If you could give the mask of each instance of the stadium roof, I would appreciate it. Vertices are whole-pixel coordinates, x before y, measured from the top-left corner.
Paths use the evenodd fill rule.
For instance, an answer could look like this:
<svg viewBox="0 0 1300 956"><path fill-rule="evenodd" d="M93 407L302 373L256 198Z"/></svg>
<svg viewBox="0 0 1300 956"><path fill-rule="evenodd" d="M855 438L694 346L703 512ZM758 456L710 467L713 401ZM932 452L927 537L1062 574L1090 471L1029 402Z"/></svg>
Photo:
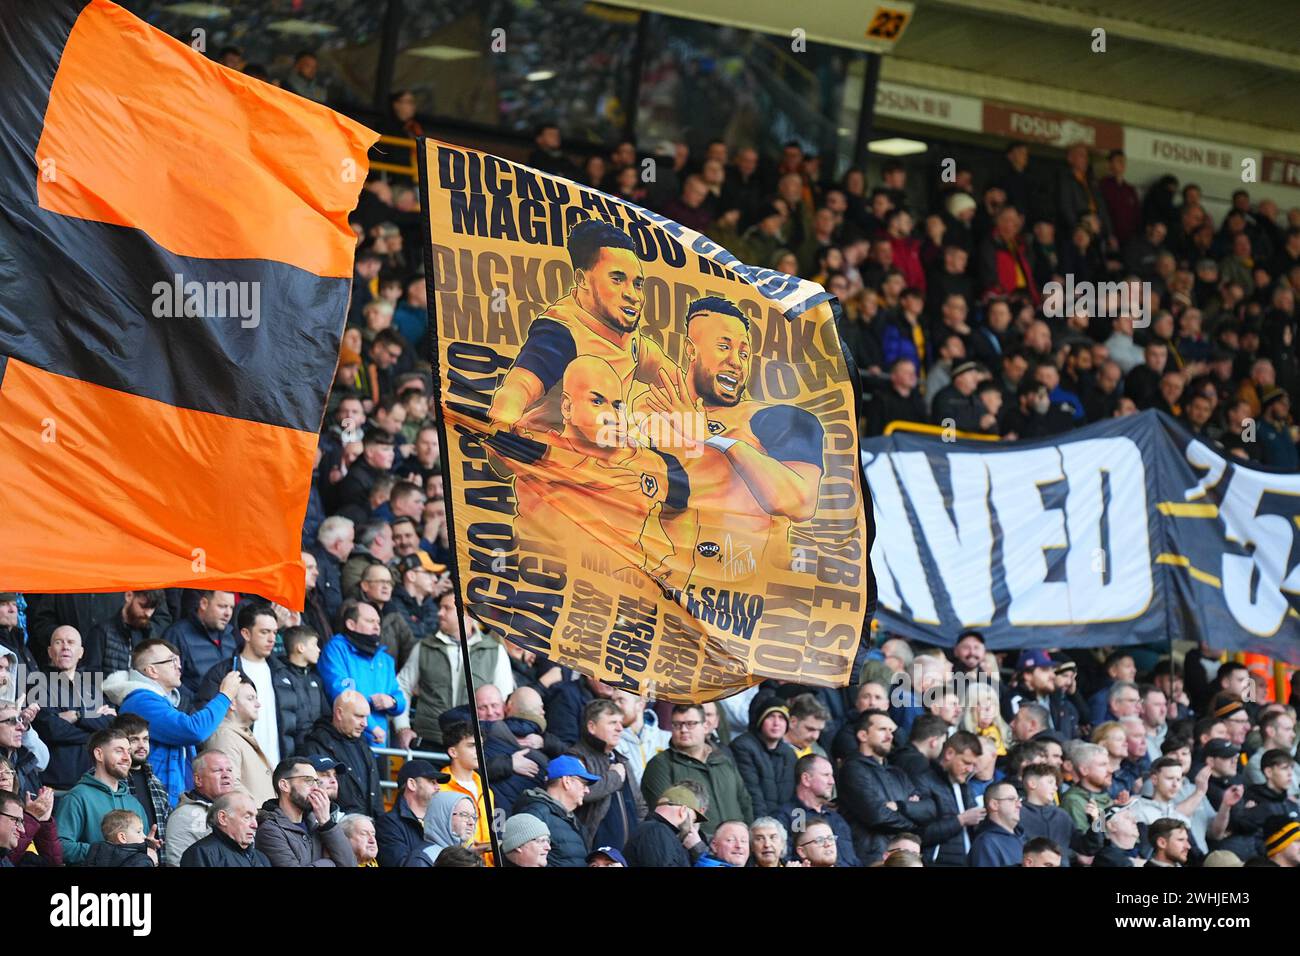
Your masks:
<svg viewBox="0 0 1300 956"><path fill-rule="evenodd" d="M910 21L881 69L884 79L1053 110L1095 116L1119 122L1300 153L1300 112L1295 91L1300 75L1300 43L1294 0L1264 0L1232 8L1217 0L963 0L917 0ZM802 26L810 40L867 49L866 22L889 1L827 0L802 6L785 0L748 0L740 7L732 0L612 0L619 4L786 35ZM1093 29L1106 29L1106 53L1093 53Z"/></svg>

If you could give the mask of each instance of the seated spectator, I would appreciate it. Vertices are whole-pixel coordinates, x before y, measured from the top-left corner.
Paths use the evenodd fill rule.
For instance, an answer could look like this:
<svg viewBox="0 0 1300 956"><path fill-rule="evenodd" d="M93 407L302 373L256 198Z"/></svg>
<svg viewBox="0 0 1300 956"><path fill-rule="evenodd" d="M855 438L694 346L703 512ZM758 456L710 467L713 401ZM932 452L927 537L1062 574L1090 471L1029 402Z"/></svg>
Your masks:
<svg viewBox="0 0 1300 956"><path fill-rule="evenodd" d="M7 863L16 866L29 865L63 866L62 846L58 838L57 826L53 818L54 790L45 786L34 796L21 795L15 790L16 776L7 761L0 759L0 798L8 797L15 801L18 810L12 811L16 817L21 810L20 821L15 822L14 846L6 848L3 836L3 826L0 824L0 867Z"/></svg>
<svg viewBox="0 0 1300 956"><path fill-rule="evenodd" d="M330 640L322 651L318 665L328 697L335 700L347 689L360 693L368 701L367 738L372 744L381 745L387 740L386 715L399 715L405 712L408 703L398 683L394 661L380 642L380 619L378 611L368 603L349 598L339 611L343 629Z"/></svg>
<svg viewBox="0 0 1300 956"><path fill-rule="evenodd" d="M94 765L70 791L58 800L54 814L62 847L64 862L70 866L84 863L92 844L102 838L101 823L106 815L115 810L129 810L143 820L147 814L126 783L131 767L130 745L125 734L119 730L110 729L96 732L87 745Z"/></svg>
<svg viewBox="0 0 1300 956"><path fill-rule="evenodd" d="M89 768L91 763L86 745L93 733L108 728L117 711L107 703L92 705L82 695L82 672L79 666L84 656L81 634L73 627L62 624L51 633L48 653L50 668L50 698L60 701L59 708L43 707L33 718L32 727L50 750L49 762L42 774L43 783L61 790L70 789Z"/></svg>
<svg viewBox="0 0 1300 956"><path fill-rule="evenodd" d="M785 827L776 819L769 817L758 817L750 827L749 831L752 863L757 868L778 868L786 865L788 833Z"/></svg>
<svg viewBox="0 0 1300 956"><path fill-rule="evenodd" d="M359 814L347 814L337 823L349 842L357 866L366 868L379 866L377 859L378 847L374 822L369 817Z"/></svg>
<svg viewBox="0 0 1300 956"><path fill-rule="evenodd" d="M114 719L112 728L127 735L132 757L132 765L127 781L132 793L147 812L143 819L150 839L161 840L165 832L171 806L166 787L153 772L150 762L151 740L147 722L135 714L124 714Z"/></svg>
<svg viewBox="0 0 1300 956"><path fill-rule="evenodd" d="M694 862L696 867L729 867L744 868L749 858L749 830L747 825L739 821L725 821L717 826L707 852Z"/></svg>
<svg viewBox="0 0 1300 956"><path fill-rule="evenodd" d="M142 820L134 812L127 810L114 810L105 815L100 826L103 840L92 844L83 865L89 867L142 867L151 868L158 865L157 851L147 844Z"/></svg>
<svg viewBox="0 0 1300 956"><path fill-rule="evenodd" d="M306 755L320 754L332 758L340 767L338 802L344 813L360 813L376 818L382 813L378 769L364 736L369 718L369 704L359 691L346 690L335 698L330 716L319 718L304 742Z"/></svg>
<svg viewBox="0 0 1300 956"><path fill-rule="evenodd" d="M675 785L667 788L659 795L654 808L630 840L624 854L631 867L689 867L706 852L707 847L700 834L700 824L708 822L700 798L691 788L683 785Z"/></svg>
<svg viewBox="0 0 1300 956"><path fill-rule="evenodd" d="M198 605L192 614L173 623L163 634L163 638L176 647L182 660L182 686L193 693L198 693L201 681L210 669L231 659L237 651L237 638L231 625L235 604L235 594L228 591L203 590L198 592Z"/></svg>
<svg viewBox="0 0 1300 956"><path fill-rule="evenodd" d="M1026 851L1025 833L1020 824L1022 800L1015 787L1008 783L998 782L990 785L984 795L984 808L988 815L977 828L971 840L970 865L982 867L1005 867L1021 865Z"/></svg>
<svg viewBox="0 0 1300 956"><path fill-rule="evenodd" d="M196 713L188 714L180 709L180 660L176 648L162 639L149 639L137 646L133 654L132 671L112 675L104 684L104 692L108 699L117 703L120 712L137 714L148 722L152 752L151 767L167 789L169 803L174 805L181 794L192 786L191 765L197 745L212 736L229 709L236 689L244 678L232 671L222 678L217 695Z"/></svg>
<svg viewBox="0 0 1300 956"><path fill-rule="evenodd" d="M1140 835L1139 827L1130 806L1120 806L1112 805L1104 812L1104 826L1105 844L1099 852L1094 856L1092 866L1097 867L1125 868L1142 866L1147 861L1141 856L1138 844Z"/></svg>
<svg viewBox="0 0 1300 956"><path fill-rule="evenodd" d="M551 843L550 831L542 820L530 814L521 813L510 816L505 823L499 840L506 867L538 868L547 866Z"/></svg>
<svg viewBox="0 0 1300 956"><path fill-rule="evenodd" d="M23 833L23 803L12 793L0 790L0 868L13 868L15 865L11 858L17 849Z"/></svg>
<svg viewBox="0 0 1300 956"><path fill-rule="evenodd" d="M460 848L468 850L477 826L478 814L473 801L460 792L441 789L432 799L424 821L424 836L425 846L411 856L405 864L410 867L424 867L436 865L441 853L450 848Z"/></svg>
<svg viewBox="0 0 1300 956"><path fill-rule="evenodd" d="M323 679L316 665L321 653L318 633L304 624L286 628L283 633L284 657L273 655L267 659L273 673L274 693L282 754L293 755L301 753L307 735L316 721L330 712Z"/></svg>
<svg viewBox="0 0 1300 956"><path fill-rule="evenodd" d="M192 845L211 833L207 819L208 811L215 799L235 789L235 779L230 759L219 751L205 751L194 759L192 766L194 788L181 795L176 808L169 813L165 834L163 863L167 866L178 866L182 855Z"/></svg>
<svg viewBox="0 0 1300 956"><path fill-rule="evenodd" d="M232 764L236 788L250 794L259 806L275 799L275 789L272 781L273 767L254 735L252 728L262 707L255 685L245 677L235 694L233 703L222 722L210 738L203 744L204 751L215 751L225 754Z"/></svg>
<svg viewBox="0 0 1300 956"><path fill-rule="evenodd" d="M638 782L631 770L627 758L616 749L623 737L622 711L617 703L608 699L595 699L584 710L585 726L580 739L568 752L579 759L587 771L600 779L590 786L582 804L575 812L584 841L589 846L611 846L621 851L647 812Z"/></svg>
<svg viewBox="0 0 1300 956"><path fill-rule="evenodd" d="M711 819L741 819L748 822L753 819L752 802L739 771L732 761L706 743L703 711L699 705L674 705L672 712L672 736L669 749L654 757L648 764L642 780L642 793L647 805L658 805L659 797L671 786L686 780L694 780L703 788ZM712 828L705 819L703 832L710 837Z"/></svg>
<svg viewBox="0 0 1300 956"><path fill-rule="evenodd" d="M211 833L190 846L181 856L179 867L207 867L240 868L270 867L271 863L265 855L253 845L258 826L256 806L250 796L239 790L216 797L208 811L207 820Z"/></svg>
<svg viewBox="0 0 1300 956"><path fill-rule="evenodd" d="M377 860L381 867L403 867L410 857L427 846L424 836L424 818L433 797L438 793L441 786L450 782L450 775L439 771L427 760L415 759L404 762L397 779L398 795L392 809L375 819L376 838L379 846Z"/></svg>
<svg viewBox="0 0 1300 956"><path fill-rule="evenodd" d="M587 857L587 867L592 868L624 868L628 866L626 859L620 851L612 847L604 846L595 848Z"/></svg>
<svg viewBox="0 0 1300 956"><path fill-rule="evenodd" d="M1037 867L1058 868L1062 866L1063 855L1061 846L1045 838L1040 837L1025 842L1021 865L1025 867Z"/></svg>
<svg viewBox="0 0 1300 956"><path fill-rule="evenodd" d="M565 755L550 761L545 788L536 788L526 791L512 809L512 813L528 813L543 821L551 835L551 848L547 866L564 867L585 866L585 857L589 851L575 812L584 802L590 785L600 782L601 778L588 772L579 758Z"/></svg>
<svg viewBox="0 0 1300 956"><path fill-rule="evenodd" d="M853 833L849 824L830 804L835 788L835 777L833 767L829 759L819 754L811 753L799 758L794 769L796 784L793 797L779 808L779 818L789 832L797 834L801 832L804 822L815 815L827 823L838 838L837 865L844 867L860 866L853 844Z"/></svg>
<svg viewBox="0 0 1300 956"><path fill-rule="evenodd" d="M837 861L838 839L829 824L819 816L811 816L807 820L803 831L795 835L795 856L804 867L836 867Z"/></svg>
<svg viewBox="0 0 1300 956"><path fill-rule="evenodd" d="M255 838L256 847L267 857L273 867L355 867L357 862L346 833L331 817L329 799L322 787L316 768L307 759L290 757L280 762L273 771L272 782L276 797L266 802L258 816L258 826Z"/></svg>
<svg viewBox="0 0 1300 956"><path fill-rule="evenodd" d="M984 820L987 811L975 804L966 784L975 767L980 750L979 738L959 730L947 740L939 757L916 782L922 799L930 798L936 810L936 817L922 828L923 854L928 866L967 866L970 849L971 830Z"/></svg>

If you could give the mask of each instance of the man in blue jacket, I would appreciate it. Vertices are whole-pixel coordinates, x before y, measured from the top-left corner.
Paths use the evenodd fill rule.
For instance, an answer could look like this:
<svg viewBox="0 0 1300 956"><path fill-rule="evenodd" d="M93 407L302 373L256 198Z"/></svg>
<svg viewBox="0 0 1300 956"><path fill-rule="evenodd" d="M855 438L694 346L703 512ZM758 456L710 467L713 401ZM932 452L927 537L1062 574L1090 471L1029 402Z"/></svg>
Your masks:
<svg viewBox="0 0 1300 956"><path fill-rule="evenodd" d="M182 660L182 684L193 693L197 693L203 677L216 663L230 660L237 651L237 641L231 623L236 598L232 592L207 590L199 592L198 605L194 613L172 624L162 636L177 648Z"/></svg>
<svg viewBox="0 0 1300 956"><path fill-rule="evenodd" d="M984 801L987 817L977 829L971 841L969 864L976 867L1008 867L1021 865L1024 854L1025 834L1019 823L1021 808L1021 800L1015 786L1005 782L991 784L984 794Z"/></svg>
<svg viewBox="0 0 1300 956"><path fill-rule="evenodd" d="M170 805L175 806L181 794L193 787L191 764L198 745L213 734L229 709L235 692L243 678L238 672L231 671L222 679L217 696L192 715L180 710L181 661L176 647L163 639L150 639L139 644L132 653L132 670L113 674L104 684L104 694L118 705L119 714L134 713L148 721L152 748L150 761L155 774L167 789Z"/></svg>
<svg viewBox="0 0 1300 956"><path fill-rule="evenodd" d="M406 710L407 701L398 684L394 660L380 641L381 621L378 610L372 604L349 598L342 606L342 632L331 639L322 651L317 666L325 683L326 694L332 702L344 690L355 690L368 700L371 709L367 729L368 742L381 746L387 738L387 717L401 714Z"/></svg>

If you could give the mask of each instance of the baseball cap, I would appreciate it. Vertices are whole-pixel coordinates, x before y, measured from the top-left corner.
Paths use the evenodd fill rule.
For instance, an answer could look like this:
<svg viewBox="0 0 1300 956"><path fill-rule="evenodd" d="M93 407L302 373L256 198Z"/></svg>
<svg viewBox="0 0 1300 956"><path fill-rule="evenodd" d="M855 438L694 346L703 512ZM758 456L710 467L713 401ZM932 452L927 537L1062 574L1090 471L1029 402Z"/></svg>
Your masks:
<svg viewBox="0 0 1300 956"><path fill-rule="evenodd" d="M595 856L604 856L616 863L624 867L628 866L626 859L618 849L610 846L601 846L591 851L586 858L586 862L590 863Z"/></svg>
<svg viewBox="0 0 1300 956"><path fill-rule="evenodd" d="M1129 811L1133 809L1135 804L1132 802L1124 805L1112 804L1106 807L1103 812L1103 818L1107 823L1115 816L1120 813Z"/></svg>
<svg viewBox="0 0 1300 956"><path fill-rule="evenodd" d="M1036 668L1054 668L1055 664L1051 657L1044 649L1022 651L1018 659L1016 670L1020 672Z"/></svg>
<svg viewBox="0 0 1300 956"><path fill-rule="evenodd" d="M347 773L348 769L346 765L327 756L323 755L310 755L306 759L318 773L334 770L343 773Z"/></svg>
<svg viewBox="0 0 1300 956"><path fill-rule="evenodd" d="M660 796L656 802L656 806L670 805L687 807L693 810L701 822L707 822L707 817L703 811L699 800L695 793L687 787L676 785L668 788Z"/></svg>
<svg viewBox="0 0 1300 956"><path fill-rule="evenodd" d="M967 637L972 637L976 639L982 644L986 644L985 636L980 631L972 629L966 629L958 635L955 643L959 643Z"/></svg>
<svg viewBox="0 0 1300 956"><path fill-rule="evenodd" d="M1206 744L1204 752L1206 757L1223 758L1238 758L1241 752L1240 749L1227 740L1219 739L1213 739Z"/></svg>
<svg viewBox="0 0 1300 956"><path fill-rule="evenodd" d="M590 783L597 783L601 778L590 773L578 758L568 755L563 755L550 761L548 766L547 781L550 782L566 776L575 776Z"/></svg>
<svg viewBox="0 0 1300 956"><path fill-rule="evenodd" d="M450 782L451 778L449 774L439 771L430 761L422 759L414 759L406 762L399 772L397 783L399 790L403 788L408 780L417 778L430 779L437 783L442 784Z"/></svg>
<svg viewBox="0 0 1300 956"><path fill-rule="evenodd" d="M396 561L396 566L399 576L412 570L423 569L435 573L440 573L445 567L435 565L431 558L421 550L402 557Z"/></svg>
<svg viewBox="0 0 1300 956"><path fill-rule="evenodd" d="M1079 665L1074 661L1068 659L1055 664L1055 673L1062 674L1077 671Z"/></svg>
<svg viewBox="0 0 1300 956"><path fill-rule="evenodd" d="M980 367L975 361L964 361L953 367L950 378L955 379L961 375L966 373L979 371Z"/></svg>

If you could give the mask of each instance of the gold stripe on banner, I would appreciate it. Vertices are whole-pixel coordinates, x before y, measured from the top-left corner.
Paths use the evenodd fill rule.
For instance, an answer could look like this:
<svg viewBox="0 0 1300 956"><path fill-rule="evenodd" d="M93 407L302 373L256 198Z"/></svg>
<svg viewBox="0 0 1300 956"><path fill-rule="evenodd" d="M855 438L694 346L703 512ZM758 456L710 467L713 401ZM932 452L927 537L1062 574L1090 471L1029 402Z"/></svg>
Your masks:
<svg viewBox="0 0 1300 956"><path fill-rule="evenodd" d="M1191 577L1216 588L1221 588L1222 584L1220 578L1196 568L1192 566L1189 559L1185 556L1168 553L1162 553L1156 557L1156 564L1172 565L1187 568Z"/></svg>
<svg viewBox="0 0 1300 956"><path fill-rule="evenodd" d="M1167 516L1193 518L1218 518L1218 505L1205 503L1169 502L1159 502L1156 507L1160 513Z"/></svg>

